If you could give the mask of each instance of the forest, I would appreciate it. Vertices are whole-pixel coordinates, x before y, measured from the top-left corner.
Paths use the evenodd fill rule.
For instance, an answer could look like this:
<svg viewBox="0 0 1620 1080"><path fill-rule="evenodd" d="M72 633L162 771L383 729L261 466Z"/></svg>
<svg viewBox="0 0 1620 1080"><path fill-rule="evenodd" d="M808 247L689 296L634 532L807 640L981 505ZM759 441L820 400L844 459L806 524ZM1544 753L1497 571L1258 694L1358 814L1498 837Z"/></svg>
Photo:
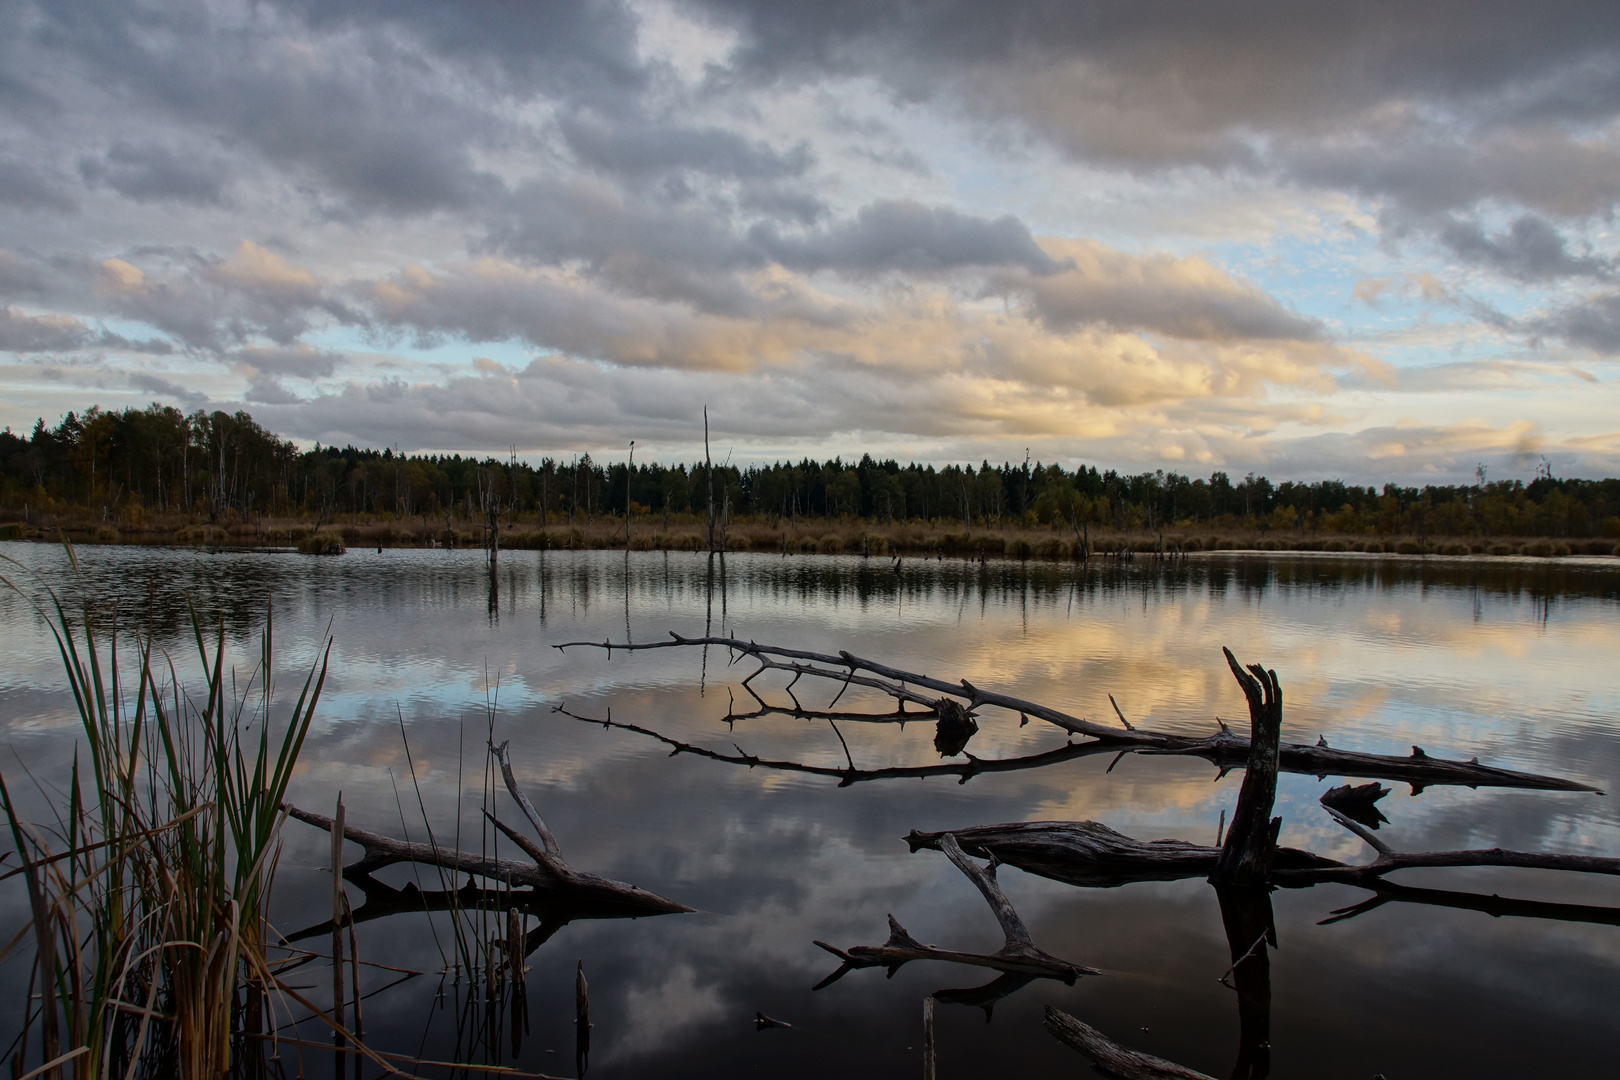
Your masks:
<svg viewBox="0 0 1620 1080"><path fill-rule="evenodd" d="M154 403L145 409L71 411L52 429L41 418L28 435L0 431L0 513L10 520L78 511L104 521L139 526L151 516L180 513L201 518L306 517L327 521L356 516L447 521L482 518L491 510L534 518L542 527L632 515L704 514L711 504L728 518L960 522L967 526L1041 526L1149 531L1200 526L1268 531L1434 536L1620 538L1620 479L1560 479L1544 466L1533 481L1489 481L1481 468L1474 485L1360 486L1336 480L1274 482L1252 473L1236 479L1219 470L1203 479L1163 470L1133 474L1055 463L904 464L872 457L750 465L601 462L586 453L531 461L485 456L395 454L393 450L319 445L305 451L259 424L246 412L192 412Z"/></svg>

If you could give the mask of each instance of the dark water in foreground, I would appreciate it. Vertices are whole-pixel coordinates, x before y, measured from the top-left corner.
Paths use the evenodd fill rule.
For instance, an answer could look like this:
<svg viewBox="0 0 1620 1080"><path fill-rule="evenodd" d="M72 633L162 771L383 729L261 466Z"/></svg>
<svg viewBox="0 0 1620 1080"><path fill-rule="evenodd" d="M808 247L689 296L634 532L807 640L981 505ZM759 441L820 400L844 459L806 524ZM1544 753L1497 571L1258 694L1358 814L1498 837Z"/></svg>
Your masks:
<svg viewBox="0 0 1620 1080"><path fill-rule="evenodd" d="M699 909L697 914L566 924L531 955L526 1027L515 1065L574 1076L573 973L583 959L594 1009L590 1076L918 1076L925 995L989 982L994 972L919 961L891 978L865 969L812 993L837 962L811 943L880 944L891 912L921 941L988 953L1002 941L975 888L936 851L907 852L906 831L1043 819L1095 819L1140 839L1174 836L1210 844L1241 780L1194 759L1087 757L1027 772L856 783L676 754L646 735L582 723L552 709L636 724L701 747L839 768L846 752L827 724L777 717L722 723L751 665L683 649L628 655L549 648L562 641L714 632L866 657L1039 700L1100 721L1112 717L1109 692L1137 725L1198 732L1247 714L1218 648L1276 668L1286 695L1284 738L1385 753L1428 752L1568 776L1620 793L1620 575L1611 562L1208 556L1171 568L906 561L898 577L879 559L734 555L712 568L700 554L504 552L495 596L478 553L394 550L319 560L295 555L97 547L79 552L92 589L154 610L178 656L184 594L227 623L240 665L252 664L267 602L273 602L284 695L331 623L333 670L292 797L326 813L341 789L351 823L395 835L423 836L405 739L434 832L476 848L487 702L524 783L576 868L635 883ZM1620 927L1394 902L1333 926L1318 922L1372 894L1342 885L1274 893L1272 1076L1291 1077L1611 1075L1620 1045ZM1215 1075L1228 1075L1239 1046L1236 997L1216 980L1230 963L1215 894L1202 880L1082 890L1003 868L1001 883L1046 951L1107 973L1075 984L1033 982L994 1007L938 1006L940 1076L1087 1075L1081 1059L1041 1029L1042 1006L1056 1004L1128 1045ZM1397 784L1381 835L1404 850L1498 846L1620 856L1616 796L1431 788L1414 798ZM360 925L361 957L427 973L365 1000L367 1040L380 1048L439 1058L511 1047L511 1017L480 1035L465 983L440 974L455 955L448 920L405 914ZM77 725L47 630L24 602L0 592L0 769L65 777ZM1397 880L1438 889L1620 909L1620 881L1528 870L1407 870ZM277 883L277 926L289 934L330 911L325 834L292 821ZM1371 855L1323 813L1315 798L1340 779L1283 775L1278 793L1284 843L1359 862ZM840 725L859 768L935 764L931 726ZM1064 746L1059 729L990 712L969 749L981 757L1015 757ZM64 554L44 545L0 544L42 583L69 588ZM13 1034L25 964L0 967L0 1036ZM0 936L9 938L24 915L22 891L0 885ZM331 1069L329 1053L305 1051L312 1074ZM756 1011L794 1026L755 1032ZM800 683L805 706L825 705L828 694ZM324 966L303 982L329 988ZM396 977L371 972L368 993ZM520 820L503 792L500 816Z"/></svg>

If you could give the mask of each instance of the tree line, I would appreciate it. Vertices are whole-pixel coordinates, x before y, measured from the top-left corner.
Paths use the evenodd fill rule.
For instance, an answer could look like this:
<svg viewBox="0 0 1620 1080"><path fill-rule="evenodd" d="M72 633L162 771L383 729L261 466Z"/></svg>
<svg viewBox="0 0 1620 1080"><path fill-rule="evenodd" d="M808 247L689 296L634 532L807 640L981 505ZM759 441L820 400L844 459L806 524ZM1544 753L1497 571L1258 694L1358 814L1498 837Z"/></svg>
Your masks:
<svg viewBox="0 0 1620 1080"><path fill-rule="evenodd" d="M0 506L9 512L78 510L137 524L150 515L179 512L206 517L309 516L329 521L346 515L468 519L495 513L536 517L542 525L587 521L604 516L706 514L794 519L850 516L879 521L960 521L965 527L1015 525L1150 531L1200 525L1350 533L1579 537L1620 535L1620 480L1558 479L1545 467L1534 481L1487 481L1482 468L1475 485L1359 486L1336 480L1276 483L1251 473L1236 480L1218 470L1205 479L1159 470L1134 474L1054 463L906 464L871 457L760 465L599 462L587 454L520 462L516 457L396 454L392 449L322 446L304 450L260 426L247 412L192 412L155 404L143 409L71 411L52 429L39 419L29 435L0 431Z"/></svg>

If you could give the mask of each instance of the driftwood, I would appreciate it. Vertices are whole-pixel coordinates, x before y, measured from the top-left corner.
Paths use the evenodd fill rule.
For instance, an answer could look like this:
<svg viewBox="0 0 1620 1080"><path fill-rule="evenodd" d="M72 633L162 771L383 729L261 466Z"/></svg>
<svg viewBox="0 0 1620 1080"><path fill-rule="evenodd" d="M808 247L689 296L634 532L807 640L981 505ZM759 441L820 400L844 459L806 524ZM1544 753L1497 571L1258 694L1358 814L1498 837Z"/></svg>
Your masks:
<svg viewBox="0 0 1620 1080"><path fill-rule="evenodd" d="M343 876L352 880L368 876L382 867L403 862L418 863L500 882L509 887L525 887L563 897L578 905L604 905L635 909L645 915L690 912L694 909L632 885L574 869L564 860L557 840L516 781L511 766L506 742L490 750L498 758L506 788L542 840L538 845L487 812L490 822L533 860L527 863L447 849L432 843L407 842L345 824L340 829L345 839L363 845L364 857L344 867ZM286 804L282 806L291 817L331 832L334 827L333 819Z"/></svg>
<svg viewBox="0 0 1620 1080"><path fill-rule="evenodd" d="M1207 1075L1155 1056L1131 1050L1117 1043L1070 1015L1051 1006L1046 1006L1044 1025L1053 1036L1085 1055L1101 1070L1120 1080L1214 1080Z"/></svg>
<svg viewBox="0 0 1620 1080"><path fill-rule="evenodd" d="M1035 945L1025 924L1001 889L995 875L995 859L983 868L972 861L949 833L940 838L939 847L957 868L975 884L993 912L1005 935L1005 945L992 955L947 950L916 942L891 913L888 917L890 937L882 946L855 946L845 950L815 940L814 944L839 958L842 965L814 988L820 990L856 968L885 967L891 977L902 965L914 960L938 960L994 969L1005 973L1056 979L1072 984L1079 976L1102 974L1096 970L1053 957Z"/></svg>
<svg viewBox="0 0 1620 1080"><path fill-rule="evenodd" d="M785 690L793 698L796 712L804 712L792 689L805 676L840 685L836 702L850 685L877 691L900 703L920 706L924 713L871 714L867 719L901 722L938 714L941 700L959 704L969 716L981 708L991 707L1046 721L1074 735L1089 737L1118 751L1203 757L1224 770L1240 767L1247 761L1251 740L1232 732L1219 720L1217 733L1204 737L1100 724L1033 701L977 687L965 680L950 682L842 652L831 654L774 646L723 636L685 637L672 633L669 641L630 643L576 641L557 644L555 648L587 647L634 652L657 649L720 646L758 664L740 683L764 708L771 708L752 684L764 671L781 671L792 676ZM1598 788L1573 780L1481 765L1477 760L1461 761L1431 757L1418 746L1406 757L1331 749L1320 737L1316 744L1279 743L1278 770L1320 776L1344 776L1405 782L1416 792L1431 784L1597 792Z"/></svg>

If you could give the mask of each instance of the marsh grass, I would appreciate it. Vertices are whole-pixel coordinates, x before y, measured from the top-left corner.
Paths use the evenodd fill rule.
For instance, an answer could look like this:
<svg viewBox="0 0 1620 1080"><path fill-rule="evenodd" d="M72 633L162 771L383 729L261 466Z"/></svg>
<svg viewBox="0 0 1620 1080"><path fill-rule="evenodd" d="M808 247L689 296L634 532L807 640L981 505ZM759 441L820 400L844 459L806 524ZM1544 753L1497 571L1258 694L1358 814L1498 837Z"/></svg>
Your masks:
<svg viewBox="0 0 1620 1080"><path fill-rule="evenodd" d="M0 775L0 798L19 865L4 877L21 876L28 895L30 920L1 950L0 960L33 952L32 984L20 1033L7 1054L16 1076L33 1066L46 1077L220 1077L260 1053L258 1041L280 997L266 913L285 817L280 807L324 686L331 641L310 670L289 712L274 708L272 631L268 616L257 663L242 679L227 663L223 622L209 632L193 607L190 623L201 679L200 692L187 691L173 660L156 645L150 630L124 632L86 600L74 614L53 594L42 612L55 638L83 730L66 790L39 788L53 806L54 823L30 823L19 812L15 776ZM24 596L14 579L0 575L0 583Z"/></svg>

